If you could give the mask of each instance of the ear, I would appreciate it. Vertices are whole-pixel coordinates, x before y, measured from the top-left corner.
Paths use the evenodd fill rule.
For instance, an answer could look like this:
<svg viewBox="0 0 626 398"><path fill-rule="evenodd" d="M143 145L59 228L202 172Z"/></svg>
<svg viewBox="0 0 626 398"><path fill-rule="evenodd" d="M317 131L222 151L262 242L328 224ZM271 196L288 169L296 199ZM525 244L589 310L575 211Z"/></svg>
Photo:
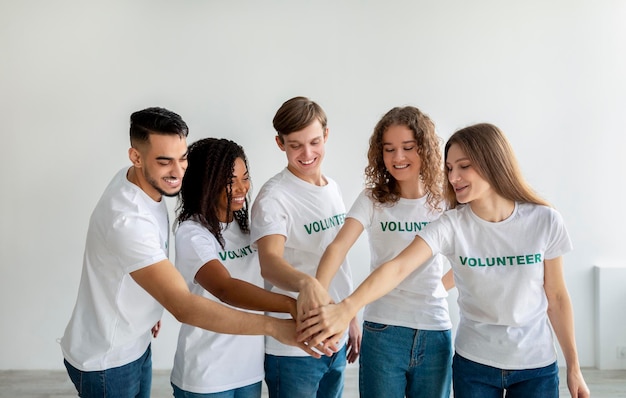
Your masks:
<svg viewBox="0 0 626 398"><path fill-rule="evenodd" d="M134 167L141 168L142 163L141 160L141 155L139 151L135 148L131 147L128 151L129 158Z"/></svg>
<svg viewBox="0 0 626 398"><path fill-rule="evenodd" d="M281 150L284 151L285 151L285 147L283 141L282 143L281 139L279 135L276 135L275 138L276 143Z"/></svg>
<svg viewBox="0 0 626 398"><path fill-rule="evenodd" d="M328 138L329 133L329 129L330 128L326 127L324 132L323 134L324 140L324 142L325 144Z"/></svg>

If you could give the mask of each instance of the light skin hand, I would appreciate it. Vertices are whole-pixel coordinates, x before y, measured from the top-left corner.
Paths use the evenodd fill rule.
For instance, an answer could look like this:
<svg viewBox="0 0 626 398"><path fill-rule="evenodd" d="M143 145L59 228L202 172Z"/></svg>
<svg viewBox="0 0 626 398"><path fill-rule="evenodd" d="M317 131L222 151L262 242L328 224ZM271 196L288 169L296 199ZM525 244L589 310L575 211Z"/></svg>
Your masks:
<svg viewBox="0 0 626 398"><path fill-rule="evenodd" d="M580 369L573 369L567 368L567 383L570 394L572 398L590 398L590 391L584 380L583 376Z"/></svg>
<svg viewBox="0 0 626 398"><path fill-rule="evenodd" d="M289 320L273 318L275 321L275 325L276 329L272 336L282 343L288 345L297 346L315 358L320 358L321 354L311 348L303 342L297 340L296 327L294 319ZM324 352L325 355L330 356L333 354L329 352Z"/></svg>
<svg viewBox="0 0 626 398"><path fill-rule="evenodd" d="M315 279L311 279L310 282L304 285L299 294L297 300L297 310L298 317L297 319L299 325L302 320L304 315L313 309L334 302L325 288Z"/></svg>
<svg viewBox="0 0 626 398"><path fill-rule="evenodd" d="M326 348L331 344L338 345L339 341L348 327L351 321L355 317L347 310L345 300L337 304L331 304L313 309L309 312L300 324L297 330L299 334L298 341L309 341L309 344L315 346L322 343Z"/></svg>
<svg viewBox="0 0 626 398"><path fill-rule="evenodd" d="M151 332L152 335L155 339L158 335L161 328L161 322L160 320L152 327Z"/></svg>
<svg viewBox="0 0 626 398"><path fill-rule="evenodd" d="M299 341L305 341L310 340L310 344L316 345L330 338L330 342L335 342L337 334L341 333L346 330L351 319L356 316L358 310L367 304L387 294L410 274L432 256L432 251L426 242L417 235L414 240L399 254L393 259L383 264L370 274L351 295L336 305L331 304L312 310L304 316L304 320L298 327Z"/></svg>
<svg viewBox="0 0 626 398"><path fill-rule="evenodd" d="M347 345L347 359L348 363L353 363L357 360L360 353L362 335L360 327L358 322L358 318L354 317L350 323L349 328L349 337Z"/></svg>

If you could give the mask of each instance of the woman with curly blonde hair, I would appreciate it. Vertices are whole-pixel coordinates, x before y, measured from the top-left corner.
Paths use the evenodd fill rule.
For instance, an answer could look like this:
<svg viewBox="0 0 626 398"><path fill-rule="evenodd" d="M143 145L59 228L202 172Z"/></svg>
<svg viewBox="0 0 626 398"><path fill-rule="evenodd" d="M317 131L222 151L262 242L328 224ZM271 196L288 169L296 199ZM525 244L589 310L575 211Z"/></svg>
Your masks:
<svg viewBox="0 0 626 398"><path fill-rule="evenodd" d="M371 256L371 271L400 253L423 227L440 216L444 208L441 143L431 119L415 107L393 107L377 124L369 141L368 164L365 170L366 187L356 200L348 214L344 225L321 259L316 276L323 287L328 287L333 276L350 249L364 230L368 232ZM449 397L451 381L451 362L452 358L451 327L446 298L447 294L442 282L443 256L436 255L430 259L427 265L408 277L395 289L367 306L364 312L363 337L361 342L359 385L361 397ZM305 311L324 301L323 296L300 296L298 305Z"/></svg>

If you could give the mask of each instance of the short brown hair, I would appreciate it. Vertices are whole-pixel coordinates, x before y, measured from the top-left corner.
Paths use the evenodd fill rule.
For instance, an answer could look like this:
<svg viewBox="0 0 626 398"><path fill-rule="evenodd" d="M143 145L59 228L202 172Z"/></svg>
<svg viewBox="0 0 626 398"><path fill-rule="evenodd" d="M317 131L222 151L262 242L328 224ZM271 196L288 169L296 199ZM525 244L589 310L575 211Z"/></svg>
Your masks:
<svg viewBox="0 0 626 398"><path fill-rule="evenodd" d="M283 136L304 129L316 120L319 121L324 129L327 127L327 117L323 109L316 103L306 97L299 96L290 99L283 103L276 113L273 121L273 125L278 134L279 138L283 143Z"/></svg>

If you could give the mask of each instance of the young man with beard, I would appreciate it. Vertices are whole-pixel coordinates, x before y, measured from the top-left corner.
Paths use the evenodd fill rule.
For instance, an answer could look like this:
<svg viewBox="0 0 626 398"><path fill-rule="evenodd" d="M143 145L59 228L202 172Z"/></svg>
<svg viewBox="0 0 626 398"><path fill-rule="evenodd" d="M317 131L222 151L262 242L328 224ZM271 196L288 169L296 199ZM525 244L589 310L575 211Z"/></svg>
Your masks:
<svg viewBox="0 0 626 398"><path fill-rule="evenodd" d="M295 344L295 321L281 320L234 310L190 292L184 279L168 259L169 231L168 213L163 196L176 196L180 190L187 165L187 143L188 127L179 115L164 108L148 108L131 114L129 156L132 166L119 171L105 190L91 216L86 242L82 275L74 311L60 342L69 376L81 397L149 397L151 385L151 338L158 334L163 306L181 322L222 333L257 335L264 334L270 335L288 344ZM300 344L303 349L316 356L308 347Z"/></svg>

